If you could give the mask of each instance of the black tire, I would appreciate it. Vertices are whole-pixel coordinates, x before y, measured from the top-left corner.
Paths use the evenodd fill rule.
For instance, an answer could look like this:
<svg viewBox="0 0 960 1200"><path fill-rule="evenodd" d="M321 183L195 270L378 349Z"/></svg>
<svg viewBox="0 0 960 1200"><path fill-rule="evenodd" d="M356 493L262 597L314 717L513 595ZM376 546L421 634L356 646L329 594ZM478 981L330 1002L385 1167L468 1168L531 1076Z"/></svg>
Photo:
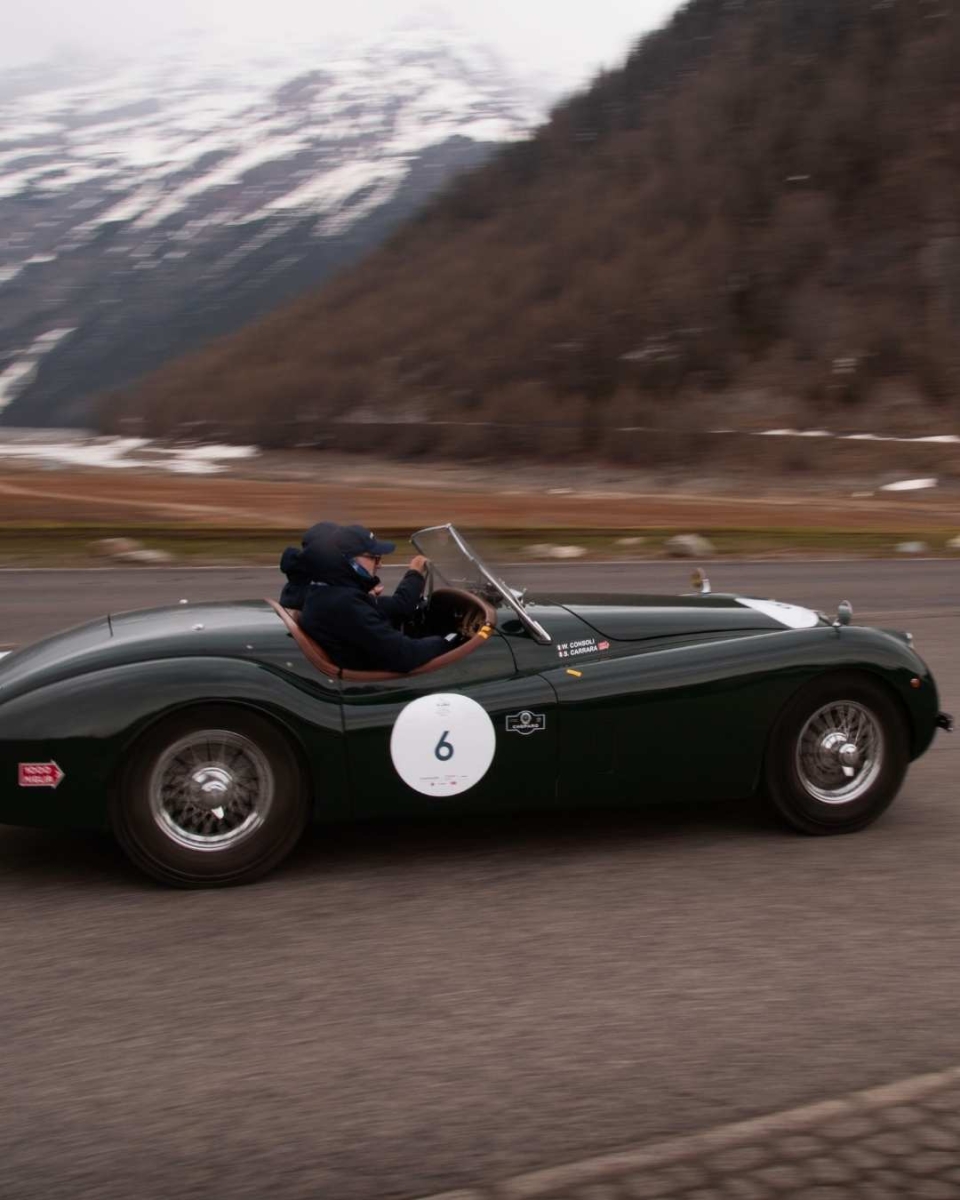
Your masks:
<svg viewBox="0 0 960 1200"><path fill-rule="evenodd" d="M163 883L182 887L225 886L251 882L277 865L294 847L310 818L310 801L303 772L293 748L280 730L262 716L232 706L210 706L174 715L148 731L133 748L112 800L112 827L124 851L137 866Z"/></svg>
<svg viewBox="0 0 960 1200"><path fill-rule="evenodd" d="M881 683L859 674L839 673L819 678L801 689L782 711L769 737L764 766L764 791L767 799L790 826L806 834L823 835L856 832L876 820L889 806L901 787L909 762L908 728L896 700ZM861 756L852 779L842 776L841 751L843 745L857 744ZM845 730L858 729L860 734L839 744L830 730ZM872 744L880 747L871 755L867 750Z"/></svg>

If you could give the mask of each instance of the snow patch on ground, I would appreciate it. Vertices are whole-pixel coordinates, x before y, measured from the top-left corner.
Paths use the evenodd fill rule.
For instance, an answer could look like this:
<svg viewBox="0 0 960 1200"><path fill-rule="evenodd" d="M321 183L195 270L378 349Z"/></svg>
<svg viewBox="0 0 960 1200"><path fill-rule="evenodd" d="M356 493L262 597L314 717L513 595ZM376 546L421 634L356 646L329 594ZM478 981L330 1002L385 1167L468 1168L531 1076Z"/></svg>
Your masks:
<svg viewBox="0 0 960 1200"><path fill-rule="evenodd" d="M0 432L0 459L17 459L62 466L74 466L126 470L157 470L194 475L219 473L227 469L224 463L253 458L261 452L256 446L215 444L186 446L164 446L145 438L129 437L93 437L61 433L58 438L36 437L12 430Z"/></svg>
<svg viewBox="0 0 960 1200"><path fill-rule="evenodd" d="M905 492L930 489L936 487L938 482L937 478L920 478L922 479L905 480L895 482L881 486L880 491L897 492Z"/></svg>
<svg viewBox="0 0 960 1200"><path fill-rule="evenodd" d="M837 434L824 430L798 430L786 428L763 431L754 436L773 437L804 437L833 438L839 440L868 441L877 441L910 444L926 443L931 444L960 444L960 436L952 434L912 437L898 437L871 433ZM732 430L714 430L715 433L732 433L738 431Z"/></svg>

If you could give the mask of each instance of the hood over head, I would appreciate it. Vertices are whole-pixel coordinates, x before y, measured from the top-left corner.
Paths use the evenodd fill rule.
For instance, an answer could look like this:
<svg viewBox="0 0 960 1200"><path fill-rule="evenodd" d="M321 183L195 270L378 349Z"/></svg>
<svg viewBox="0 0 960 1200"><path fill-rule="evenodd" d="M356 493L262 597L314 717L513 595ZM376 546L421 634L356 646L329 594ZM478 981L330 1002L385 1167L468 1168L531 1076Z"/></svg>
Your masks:
<svg viewBox="0 0 960 1200"><path fill-rule="evenodd" d="M288 579L280 598L280 603L287 608L302 609L309 585L313 582L344 586L362 586L364 590L370 590L379 580L362 578L352 568L348 559L336 545L343 528L336 523L326 521L315 524L304 532L300 549L290 546L283 551L279 566Z"/></svg>
<svg viewBox="0 0 960 1200"><path fill-rule="evenodd" d="M315 524L305 531L301 540L301 550L294 547L287 547L281 555L280 568L290 581L296 583L308 583L310 579L308 561L304 559L303 552L310 546L332 545L332 539L339 529L337 523L325 521Z"/></svg>
<svg viewBox="0 0 960 1200"><path fill-rule="evenodd" d="M289 546L283 553L280 564L289 581L284 591L285 595L298 589L301 594L300 604L288 603L285 607L301 607L308 587L312 584L325 584L329 586L350 586L366 591L372 590L379 582L379 577L359 574L348 557L329 539L321 538L309 543L299 550Z"/></svg>
<svg viewBox="0 0 960 1200"><path fill-rule="evenodd" d="M306 530L301 539L301 544L304 548L314 543L331 542L340 529L337 523L329 521L323 521L314 524Z"/></svg>

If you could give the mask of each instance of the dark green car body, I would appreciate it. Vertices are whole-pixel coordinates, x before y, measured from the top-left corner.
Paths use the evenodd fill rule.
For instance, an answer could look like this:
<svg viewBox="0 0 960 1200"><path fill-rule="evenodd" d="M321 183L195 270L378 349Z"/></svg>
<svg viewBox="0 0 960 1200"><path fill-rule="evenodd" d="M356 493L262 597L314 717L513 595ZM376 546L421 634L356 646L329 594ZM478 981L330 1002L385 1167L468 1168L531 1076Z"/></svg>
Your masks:
<svg viewBox="0 0 960 1200"><path fill-rule="evenodd" d="M385 814L451 812L743 796L757 789L772 727L789 699L815 678L839 671L863 673L882 684L903 714L912 759L927 750L938 726L938 692L929 671L904 634L817 619L811 627L794 628L732 596L592 596L527 602L526 610L551 638L539 641L505 603L489 640L468 657L432 673L377 682L353 682L324 675L308 661L276 612L263 600L184 605L110 616L10 654L0 662L0 822L29 825L99 828L108 825L112 791L147 730L172 713L225 704L240 706L269 718L289 738L308 780L316 820L332 820ZM426 796L403 783L391 757L390 735L398 716L413 699L437 693L463 693L478 702L491 718L497 739L492 762L478 783L455 797ZM20 786L20 765L50 763L64 773L57 786Z"/></svg>

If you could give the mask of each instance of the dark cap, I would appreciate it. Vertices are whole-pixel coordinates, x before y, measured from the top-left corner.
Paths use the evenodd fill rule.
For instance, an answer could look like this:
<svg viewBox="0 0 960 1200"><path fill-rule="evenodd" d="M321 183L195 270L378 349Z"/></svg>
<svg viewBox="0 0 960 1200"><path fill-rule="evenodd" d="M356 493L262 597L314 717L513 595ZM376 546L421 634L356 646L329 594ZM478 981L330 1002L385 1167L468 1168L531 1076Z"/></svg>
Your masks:
<svg viewBox="0 0 960 1200"><path fill-rule="evenodd" d="M366 555L381 557L392 554L396 548L395 543L379 540L373 532L361 525L341 526L334 537L334 545L345 555L350 558Z"/></svg>

